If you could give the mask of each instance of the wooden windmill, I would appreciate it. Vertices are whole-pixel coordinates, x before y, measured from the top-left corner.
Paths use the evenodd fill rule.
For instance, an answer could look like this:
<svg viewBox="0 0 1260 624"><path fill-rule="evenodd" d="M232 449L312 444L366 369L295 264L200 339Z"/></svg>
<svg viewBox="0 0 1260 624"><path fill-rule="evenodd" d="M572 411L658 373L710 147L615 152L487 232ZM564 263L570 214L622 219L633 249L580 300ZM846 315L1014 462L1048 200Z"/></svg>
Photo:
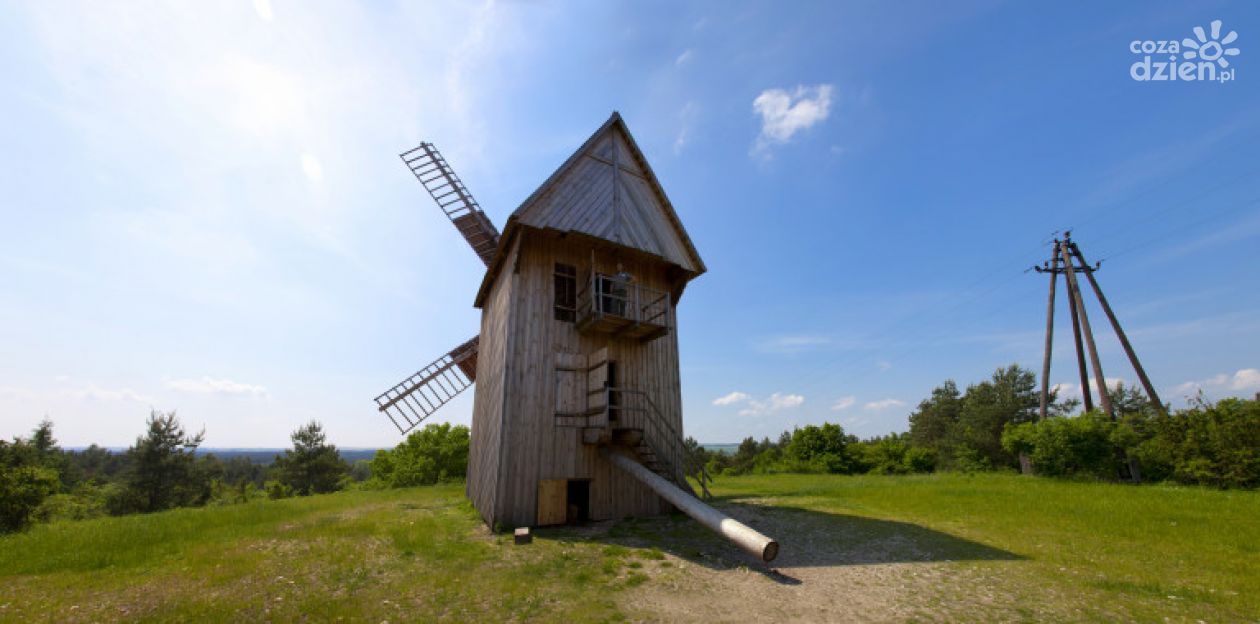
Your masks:
<svg viewBox="0 0 1260 624"><path fill-rule="evenodd" d="M673 506L731 538L764 561L774 559L778 544L702 503L693 494L683 472L682 410L675 308L688 282L707 270L666 195L619 114L615 113L516 210L500 234L441 155L428 142L400 156L488 267L473 304L482 311L481 333L375 398L379 409L405 434L476 381L466 493L488 525L521 527L661 514Z"/></svg>

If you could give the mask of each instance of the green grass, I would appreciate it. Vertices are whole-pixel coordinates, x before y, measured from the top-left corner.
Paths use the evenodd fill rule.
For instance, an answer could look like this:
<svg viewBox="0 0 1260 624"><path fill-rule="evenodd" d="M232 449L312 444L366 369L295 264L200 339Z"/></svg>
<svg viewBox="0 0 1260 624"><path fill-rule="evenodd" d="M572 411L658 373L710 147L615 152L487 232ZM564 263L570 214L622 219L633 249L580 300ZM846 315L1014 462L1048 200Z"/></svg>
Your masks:
<svg viewBox="0 0 1260 624"><path fill-rule="evenodd" d="M610 594L633 580L624 564L629 552L604 554L599 546L543 539L526 548L512 547L511 536L489 535L463 497L463 485L378 492L350 492L333 495L38 526L28 532L0 539L0 619L13 621L114 620L295 620L303 616L354 621L417 620L500 621L512 618L605 621L620 617Z"/></svg>
<svg viewBox="0 0 1260 624"><path fill-rule="evenodd" d="M605 621L644 616L642 603L628 609L623 597L687 586L698 562L725 575L728 567L711 565L721 542L683 518L624 521L607 530L563 529L541 531L530 547L513 546L511 536L489 534L463 497L462 485L376 492L360 492L38 526L25 533L0 538L0 621L336 620L361 621ZM882 477L779 475L719 479L714 490L720 504L737 513L759 506L779 525L802 528L779 533L787 575L794 553L810 552L826 569L860 571L873 564L894 563L897 570L934 570L933 591L924 593L914 619L1255 621L1260 618L1260 493L1159 486L1138 487L1025 478L1009 475ZM765 578L766 592L791 591L808 598L810 584L784 588ZM729 568L751 563L728 552Z"/></svg>
<svg viewBox="0 0 1260 624"><path fill-rule="evenodd" d="M1134 486L1021 477L1005 474L905 476L907 477L798 475L752 476L719 480L714 494L729 500L754 499L777 506L834 514L837 520L862 518L895 521L887 531L907 532L902 523L914 525L919 550L934 548L932 542L949 541L955 544L935 545L938 552L958 554L957 568L986 568L1005 591L1026 604L1053 602L1048 608L1069 606L1074 618L1099 621L1136 620L1260 621L1260 493L1158 485ZM1012 554L1012 559L970 556L959 541ZM792 547L787 536L781 536L785 549Z"/></svg>

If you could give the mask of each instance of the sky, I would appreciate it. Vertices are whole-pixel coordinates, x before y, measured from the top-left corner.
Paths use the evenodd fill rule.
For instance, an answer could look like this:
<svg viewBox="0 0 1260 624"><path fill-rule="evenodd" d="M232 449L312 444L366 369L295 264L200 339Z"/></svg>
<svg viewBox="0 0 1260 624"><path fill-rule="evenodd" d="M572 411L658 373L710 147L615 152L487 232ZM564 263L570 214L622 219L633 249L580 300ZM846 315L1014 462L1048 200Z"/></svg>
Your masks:
<svg viewBox="0 0 1260 624"><path fill-rule="evenodd" d="M1105 260L1097 276L1158 390L1175 407L1201 390L1209 400L1260 392L1260 7L1249 2L827 2L823 3L345 2L250 0L238 2L0 2L0 411L0 437L24 435L47 416L63 445L129 446L152 410L172 410L211 447L284 447L292 430L315 418L341 447L384 447L401 439L371 399L478 331L480 313L471 305L484 268L396 156L422 141L434 141L497 225L616 109L626 119L710 271L690 284L678 308L685 433L705 443L731 442L829 420L862 437L904 430L913 407L946 378L964 387L1011 363L1041 369L1048 278L1026 270L1048 259L1055 233L1070 229L1089 261ZM1237 55L1200 49L1227 81L1148 80L1176 43L1181 64L1198 28ZM1089 302L1107 380L1136 380L1096 303ZM1079 394L1062 289L1051 381ZM473 404L468 391L433 418L467 425Z"/></svg>

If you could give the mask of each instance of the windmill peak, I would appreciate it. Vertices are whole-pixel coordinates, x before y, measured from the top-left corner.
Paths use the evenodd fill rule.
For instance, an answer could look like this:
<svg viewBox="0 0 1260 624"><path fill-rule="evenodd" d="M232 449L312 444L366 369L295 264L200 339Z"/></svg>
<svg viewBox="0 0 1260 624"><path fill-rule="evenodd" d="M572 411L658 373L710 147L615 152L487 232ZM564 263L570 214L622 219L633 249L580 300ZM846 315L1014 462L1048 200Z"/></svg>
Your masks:
<svg viewBox="0 0 1260 624"><path fill-rule="evenodd" d="M480 308L514 238L524 229L591 238L597 245L621 247L626 252L655 258L670 265L672 273L670 292L679 297L687 283L707 270L663 188L619 113L614 113L522 203L507 220L496 256L482 282L475 303Z"/></svg>

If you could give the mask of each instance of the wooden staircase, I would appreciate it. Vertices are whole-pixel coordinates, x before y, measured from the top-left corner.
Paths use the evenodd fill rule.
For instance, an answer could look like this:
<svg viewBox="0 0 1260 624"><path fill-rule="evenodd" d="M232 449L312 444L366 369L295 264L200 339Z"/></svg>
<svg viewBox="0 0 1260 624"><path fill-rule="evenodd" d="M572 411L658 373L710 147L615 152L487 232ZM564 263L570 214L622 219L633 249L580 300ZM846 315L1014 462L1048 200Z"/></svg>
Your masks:
<svg viewBox="0 0 1260 624"><path fill-rule="evenodd" d="M630 451L642 465L686 492L696 495L686 477L683 467L683 441L677 431L664 419L647 393L634 389L609 387L603 389L605 395L599 406L581 415L557 415L556 426L580 428L584 443L599 446L614 446Z"/></svg>

